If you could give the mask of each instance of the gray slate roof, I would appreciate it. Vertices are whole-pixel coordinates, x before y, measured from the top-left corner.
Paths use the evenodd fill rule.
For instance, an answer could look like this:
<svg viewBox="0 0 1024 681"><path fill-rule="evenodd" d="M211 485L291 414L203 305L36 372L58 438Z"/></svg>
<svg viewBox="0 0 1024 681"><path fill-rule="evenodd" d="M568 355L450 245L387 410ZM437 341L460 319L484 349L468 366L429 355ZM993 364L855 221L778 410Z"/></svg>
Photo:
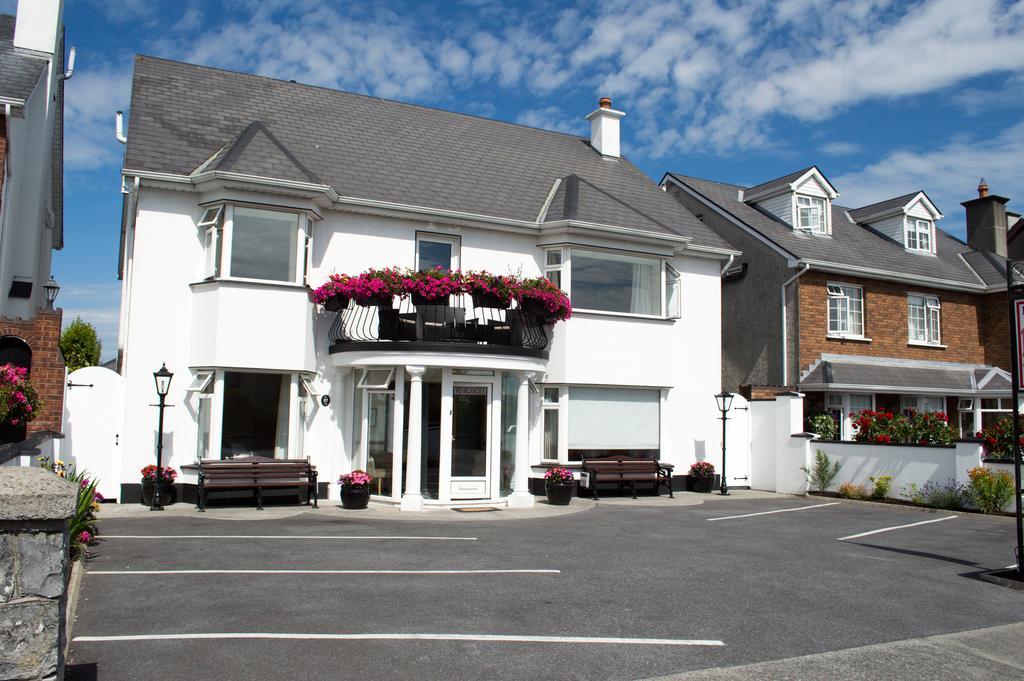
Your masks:
<svg viewBox="0 0 1024 681"><path fill-rule="evenodd" d="M897 392L904 391L908 393L944 391L950 394L1002 394L1010 392L1010 382L999 373L982 387L977 387L992 369L968 365L930 366L907 364L885 364L832 359L819 362L800 382L800 388L811 390L827 389L831 386L855 389L860 386L866 390L881 386Z"/></svg>
<svg viewBox="0 0 1024 681"><path fill-rule="evenodd" d="M577 218L640 230L691 237L695 245L731 248L626 159L605 159L580 137L345 92L143 56L136 57L125 169L189 175L255 122L263 129L249 141L259 147L239 155L231 169L278 179L296 179L306 172L332 187L339 195L535 222L556 179L575 174L581 179Z"/></svg>
<svg viewBox="0 0 1024 681"><path fill-rule="evenodd" d="M0 14L0 97L22 100L27 99L47 66L47 56L37 52L13 47L15 16Z"/></svg>
<svg viewBox="0 0 1024 681"><path fill-rule="evenodd" d="M903 207L921 192L913 192L902 196L893 198L858 208L849 210L850 215L855 221L859 221L868 216L886 211Z"/></svg>
<svg viewBox="0 0 1024 681"><path fill-rule="evenodd" d="M772 242L795 258L813 260L841 265L864 266L897 274L937 278L957 284L980 285L979 276L958 256L974 252L972 248L940 229L936 229L936 256L908 253L902 244L868 227L861 226L848 217L846 208L832 204L832 237L811 235L797 230L762 209L739 200L738 193L741 186L670 173L676 180L688 186Z"/></svg>
<svg viewBox="0 0 1024 681"><path fill-rule="evenodd" d="M806 168L799 170L779 178L773 179L761 184L749 188L745 191L752 195L773 189L786 186L790 184L815 167L811 166Z"/></svg>

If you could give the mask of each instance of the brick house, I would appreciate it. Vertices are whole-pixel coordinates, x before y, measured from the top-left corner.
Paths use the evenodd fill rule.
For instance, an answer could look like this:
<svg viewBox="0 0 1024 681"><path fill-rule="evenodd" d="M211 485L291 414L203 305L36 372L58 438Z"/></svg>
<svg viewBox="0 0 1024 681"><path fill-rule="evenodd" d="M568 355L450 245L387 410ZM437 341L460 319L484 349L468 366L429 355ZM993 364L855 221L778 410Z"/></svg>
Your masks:
<svg viewBox="0 0 1024 681"><path fill-rule="evenodd" d="M64 34L60 0L20 0L16 16L0 15L0 151L0 364L12 363L27 368L44 404L40 415L25 428L9 428L0 433L1 443L19 442L36 433L41 435L60 430L63 406L64 361L59 346L62 312L51 305L57 289L50 272L52 251L63 247L63 83L71 74L64 71Z"/></svg>
<svg viewBox="0 0 1024 681"><path fill-rule="evenodd" d="M806 393L807 414L830 413L839 422L842 437L852 437L850 414L865 409L943 411L962 434L971 434L1011 409L1005 264L1008 234L1020 217L1005 210L1006 198L990 195L983 181L977 198L966 201L968 244L936 227L943 215L922 190L859 208L848 208L835 203L840 194L817 167L809 167L750 188L671 173L663 178L661 186L719 235L744 252L723 274L723 385L735 391L741 385L783 385Z"/></svg>

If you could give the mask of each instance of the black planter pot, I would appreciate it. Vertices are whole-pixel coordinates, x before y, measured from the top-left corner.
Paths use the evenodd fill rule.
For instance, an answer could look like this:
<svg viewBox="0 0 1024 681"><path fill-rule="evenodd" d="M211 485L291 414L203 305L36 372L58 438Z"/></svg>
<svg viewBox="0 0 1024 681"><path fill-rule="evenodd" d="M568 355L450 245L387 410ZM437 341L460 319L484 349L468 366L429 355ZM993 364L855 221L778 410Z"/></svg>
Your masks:
<svg viewBox="0 0 1024 681"><path fill-rule="evenodd" d="M330 312L339 312L348 307L349 299L337 295L329 298L324 302L324 310Z"/></svg>
<svg viewBox="0 0 1024 681"><path fill-rule="evenodd" d="M410 294L412 302L415 306L449 306L449 296L444 296L434 299L429 299L420 294L414 292Z"/></svg>
<svg viewBox="0 0 1024 681"><path fill-rule="evenodd" d="M162 482L160 488L160 497L161 505L171 505L177 501L177 492L173 482ZM143 479L141 487L142 504L146 506L151 506L153 502L155 484L153 480Z"/></svg>
<svg viewBox="0 0 1024 681"><path fill-rule="evenodd" d="M569 505L574 495L575 489L575 482L567 483L546 483L546 493L548 501L551 505L561 505L559 506Z"/></svg>
<svg viewBox="0 0 1024 681"><path fill-rule="evenodd" d="M368 486L359 487L345 486L341 486L341 499L343 508L353 510L363 509L367 508L370 497L370 491Z"/></svg>
<svg viewBox="0 0 1024 681"><path fill-rule="evenodd" d="M477 308L508 309L510 306L510 301L504 300L500 297L484 293L479 293L475 292L471 294L474 307Z"/></svg>
<svg viewBox="0 0 1024 681"><path fill-rule="evenodd" d="M690 491L701 493L710 493L715 486L716 476L694 476L688 476L688 480Z"/></svg>
<svg viewBox="0 0 1024 681"><path fill-rule="evenodd" d="M366 307L391 308L393 304L393 296L389 295L382 295L363 298L355 298L357 304Z"/></svg>

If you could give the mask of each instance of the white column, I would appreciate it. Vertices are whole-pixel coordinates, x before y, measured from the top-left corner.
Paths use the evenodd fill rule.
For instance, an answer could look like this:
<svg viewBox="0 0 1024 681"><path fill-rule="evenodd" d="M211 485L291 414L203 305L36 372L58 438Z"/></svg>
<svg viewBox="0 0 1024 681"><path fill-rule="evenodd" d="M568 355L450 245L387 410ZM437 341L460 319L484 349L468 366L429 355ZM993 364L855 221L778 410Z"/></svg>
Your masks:
<svg viewBox="0 0 1024 681"><path fill-rule="evenodd" d="M528 482L530 469L529 454L529 385L530 373L524 372L519 375L519 380L517 400L516 436L515 468L512 486L513 490L509 500L509 506L522 508L533 506L533 498L528 489Z"/></svg>
<svg viewBox="0 0 1024 681"><path fill-rule="evenodd" d="M421 437L422 415L422 379L426 368L422 366L406 366L406 370L409 375L409 393L408 456L406 469L405 492L401 501L401 510L420 511L423 503L421 487ZM400 456L396 456L396 465L400 465Z"/></svg>
<svg viewBox="0 0 1024 681"><path fill-rule="evenodd" d="M405 377L404 367L397 366L394 379L395 385L393 404L393 419L392 450L394 454L392 459L393 471L393 492L400 498L404 483L402 462L403 442L403 420L405 395L404 391Z"/></svg>

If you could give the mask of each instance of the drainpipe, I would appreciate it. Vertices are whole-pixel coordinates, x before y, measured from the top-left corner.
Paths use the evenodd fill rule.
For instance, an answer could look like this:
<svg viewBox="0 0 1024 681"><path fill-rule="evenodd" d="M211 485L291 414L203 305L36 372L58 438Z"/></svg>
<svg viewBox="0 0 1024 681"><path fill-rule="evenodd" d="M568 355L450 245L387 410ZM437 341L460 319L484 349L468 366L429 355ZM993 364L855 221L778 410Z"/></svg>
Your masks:
<svg viewBox="0 0 1024 681"><path fill-rule="evenodd" d="M782 386L787 385L788 377L788 359L787 326L787 308L786 293L788 286L799 278L809 270L811 266L806 263L803 268L790 278L783 283L780 290L781 295L782 327Z"/></svg>
<svg viewBox="0 0 1024 681"><path fill-rule="evenodd" d="M728 260L722 267L720 271L720 275L724 275L729 269L732 265L735 259L735 254L730 255Z"/></svg>

